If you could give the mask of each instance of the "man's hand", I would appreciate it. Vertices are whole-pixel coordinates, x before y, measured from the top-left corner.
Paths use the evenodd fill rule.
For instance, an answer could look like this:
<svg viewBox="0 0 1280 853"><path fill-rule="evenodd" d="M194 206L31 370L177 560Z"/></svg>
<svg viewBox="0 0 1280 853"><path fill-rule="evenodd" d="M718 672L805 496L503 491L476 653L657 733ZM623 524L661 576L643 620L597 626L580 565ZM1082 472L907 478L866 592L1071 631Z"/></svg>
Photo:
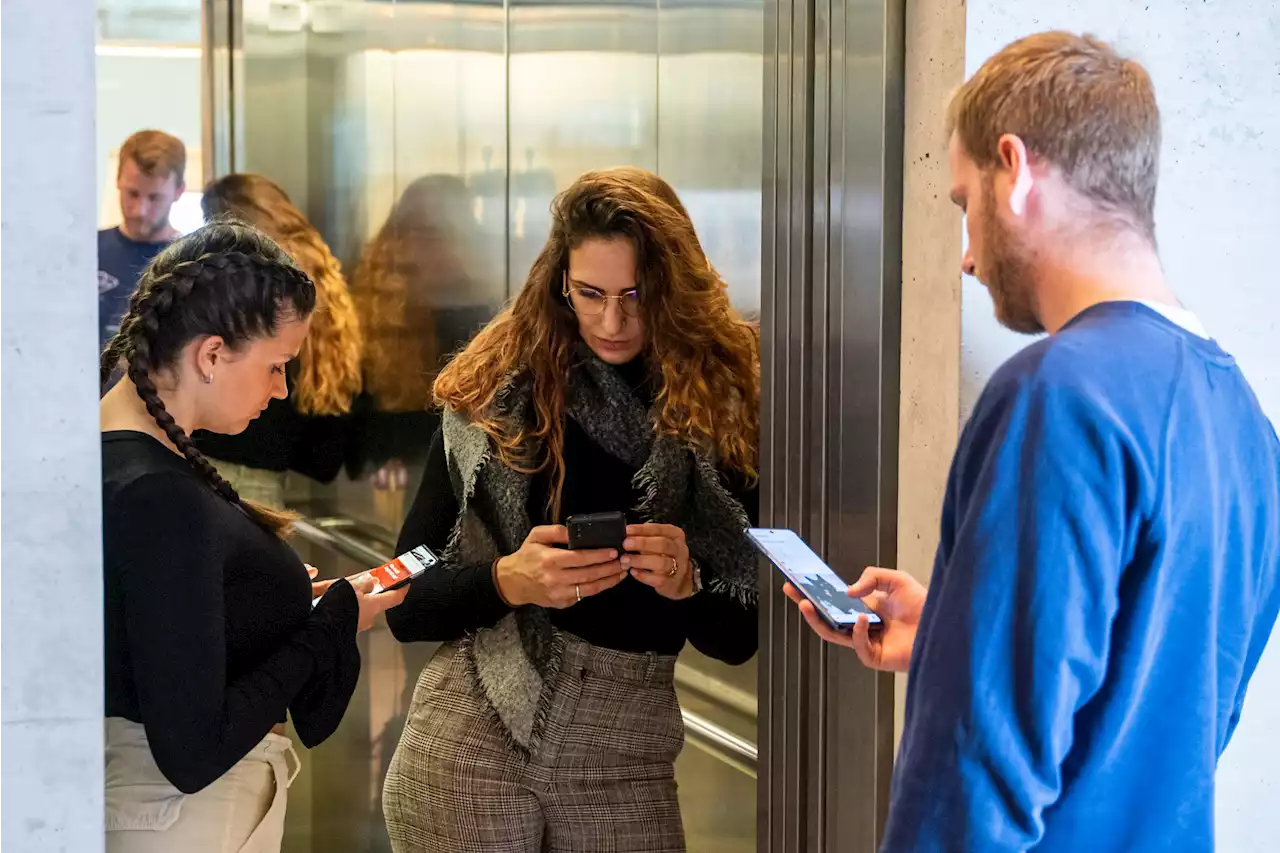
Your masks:
<svg viewBox="0 0 1280 853"><path fill-rule="evenodd" d="M870 566L848 590L849 597L859 599L881 618L881 624L873 626L865 616L860 617L850 634L841 633L829 626L817 612L813 604L807 600L789 583L784 586L784 593L799 605L799 609L813 631L826 641L852 648L865 666L879 670L905 672L909 666L917 629L927 593L927 589L907 573Z"/></svg>

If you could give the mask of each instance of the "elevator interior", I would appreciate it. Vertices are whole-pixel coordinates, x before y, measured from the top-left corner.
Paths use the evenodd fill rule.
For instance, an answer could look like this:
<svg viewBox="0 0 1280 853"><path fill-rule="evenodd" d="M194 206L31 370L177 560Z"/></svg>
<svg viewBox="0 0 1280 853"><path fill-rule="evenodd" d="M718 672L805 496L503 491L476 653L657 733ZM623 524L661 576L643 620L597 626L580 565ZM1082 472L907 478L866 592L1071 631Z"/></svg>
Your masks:
<svg viewBox="0 0 1280 853"><path fill-rule="evenodd" d="M376 353L365 371L376 423L334 484L293 479L289 499L307 517L297 547L326 576L349 575L389 556L435 424L425 396L439 359L464 342L520 285L548 230L548 202L587 169L631 163L657 171L677 189L739 310L761 321L763 346L762 521L800 531L847 579L865 564L893 565L898 274L903 3L898 0L475 0L464 2L328 0L99 0L99 146L108 178L112 146L138 126L157 126L183 136L196 162L188 169L188 187L232 171L260 171L282 184L330 244L364 306L366 331ZM689 742L676 768L691 851L873 850L884 805L893 740L893 683L820 646L781 599L776 578L762 566L761 655L743 667L726 667L688 650L679 663L678 686ZM396 644L384 627L361 635L365 674L338 736L304 756L305 768L291 790L286 852L388 851L379 790L418 673L434 648ZM104 178L102 209L115 202Z"/></svg>
<svg viewBox="0 0 1280 853"><path fill-rule="evenodd" d="M300 546L325 575L353 572L390 553L394 532L417 486L419 464L435 423L425 410L427 381L441 356L457 348L518 289L548 233L550 199L585 170L629 163L657 171L676 187L740 311L757 313L760 293L763 4L758 0L625 0L621 2L248 2L205 6L208 95L206 160L212 174L254 170L278 180L323 233L356 289L376 289L365 335L382 353L370 363L380 425L344 476L330 486L296 481L293 501L310 519ZM380 783L398 735L417 674L434 649L400 645L382 628L363 637L365 672L357 699L337 736L310 755L291 802L286 851L388 851L381 818ZM755 666L728 667L688 651L681 660L680 688L689 744L677 766L690 849L696 851L755 850ZM369 283L386 268L405 270L403 292L390 295Z"/></svg>

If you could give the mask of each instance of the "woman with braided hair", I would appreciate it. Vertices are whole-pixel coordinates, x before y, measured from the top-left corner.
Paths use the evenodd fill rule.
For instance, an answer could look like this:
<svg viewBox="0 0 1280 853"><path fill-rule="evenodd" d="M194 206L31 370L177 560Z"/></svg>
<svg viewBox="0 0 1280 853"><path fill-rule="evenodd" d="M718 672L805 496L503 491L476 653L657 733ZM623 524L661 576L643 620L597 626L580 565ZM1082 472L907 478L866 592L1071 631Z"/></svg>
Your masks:
<svg viewBox="0 0 1280 853"><path fill-rule="evenodd" d="M242 432L273 400L286 397L285 367L304 345L316 299L314 284L270 239L247 225L226 223L207 226L165 248L145 271L118 333L102 357L102 381L123 362L126 376L101 399L102 430L106 663L106 828L109 853L279 853L293 750L282 729L288 714L305 746L314 747L336 730L355 688L360 666L355 634L403 599L403 591L373 595L369 578L314 585L293 550L282 539L292 519L284 513L243 500L196 447L190 436L197 429L226 434Z"/></svg>
<svg viewBox="0 0 1280 853"><path fill-rule="evenodd" d="M555 199L551 235L520 294L437 376L433 391L442 408L442 426L428 454L423 484L401 534L400 547L425 544L445 556L441 564L414 581L404 605L387 614L390 628L401 641L445 641L422 674L384 788L384 810L395 853L569 853L573 851L672 853L686 849L673 769L683 743L683 724L673 684L675 660L687 641L704 654L733 665L750 660L757 647L757 560L742 534L755 515L759 389L759 332L732 309L724 283L706 258L684 206L667 182L638 168L587 173ZM610 548L570 550L565 520L571 515L620 511L633 523Z"/></svg>

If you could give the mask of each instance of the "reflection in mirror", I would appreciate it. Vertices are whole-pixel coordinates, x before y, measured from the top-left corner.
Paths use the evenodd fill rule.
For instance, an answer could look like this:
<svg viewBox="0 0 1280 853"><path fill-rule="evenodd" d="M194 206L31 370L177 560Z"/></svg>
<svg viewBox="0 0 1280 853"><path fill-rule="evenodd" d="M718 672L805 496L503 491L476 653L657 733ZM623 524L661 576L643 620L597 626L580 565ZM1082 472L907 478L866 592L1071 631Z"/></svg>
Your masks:
<svg viewBox="0 0 1280 853"><path fill-rule="evenodd" d="M334 480L346 460L346 437L353 400L360 390L362 337L353 303L340 264L317 231L279 185L263 175L239 173L222 177L206 186L202 202L207 219L234 217L263 231L280 245L316 285L316 307L310 318L310 330L297 357L288 365L289 397L273 400L243 432L233 435L197 433L196 444L243 497L274 509L285 508L285 479L291 472L324 483Z"/></svg>

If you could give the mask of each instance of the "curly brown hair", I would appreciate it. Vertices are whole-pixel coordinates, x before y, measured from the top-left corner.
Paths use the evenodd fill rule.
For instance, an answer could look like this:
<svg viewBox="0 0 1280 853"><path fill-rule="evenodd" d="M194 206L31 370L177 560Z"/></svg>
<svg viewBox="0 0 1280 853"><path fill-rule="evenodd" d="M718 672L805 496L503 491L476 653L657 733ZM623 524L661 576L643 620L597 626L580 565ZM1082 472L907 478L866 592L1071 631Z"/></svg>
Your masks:
<svg viewBox="0 0 1280 853"><path fill-rule="evenodd" d="M587 172L553 201L551 235L532 267L522 292L438 375L433 392L438 403L465 415L492 437L502 462L528 474L550 469L553 483L549 501L552 517L558 517L565 471L563 454L565 395L575 345L580 339L577 318L562 294L562 277L567 270L570 250L593 238L630 240L636 249L640 309L647 331L646 354L657 386L655 430L713 458L722 467L754 479L758 469L760 373L758 328L744 320L730 304L727 287L704 254L691 220L674 190L658 176L634 166ZM505 423L498 402L505 385L517 373L531 378L534 423Z"/></svg>
<svg viewBox="0 0 1280 853"><path fill-rule="evenodd" d="M409 184L372 240L366 245L352 277L351 290L365 335L364 368L365 387L381 412L423 411L432 407L432 389L443 347L437 333L437 292L442 288L470 290L478 285L471 279L466 246L461 234L461 223L470 216L468 191L463 181L455 176L427 175Z"/></svg>
<svg viewBox="0 0 1280 853"><path fill-rule="evenodd" d="M361 390L361 357L363 341L356 309L343 277L340 264L317 231L279 185L262 175L238 172L213 181L205 188L202 205L206 219L230 215L263 231L288 253L316 285L316 309L312 315L311 328L298 357L298 370L291 393L294 406L305 415L342 415L350 411L353 399Z"/></svg>

